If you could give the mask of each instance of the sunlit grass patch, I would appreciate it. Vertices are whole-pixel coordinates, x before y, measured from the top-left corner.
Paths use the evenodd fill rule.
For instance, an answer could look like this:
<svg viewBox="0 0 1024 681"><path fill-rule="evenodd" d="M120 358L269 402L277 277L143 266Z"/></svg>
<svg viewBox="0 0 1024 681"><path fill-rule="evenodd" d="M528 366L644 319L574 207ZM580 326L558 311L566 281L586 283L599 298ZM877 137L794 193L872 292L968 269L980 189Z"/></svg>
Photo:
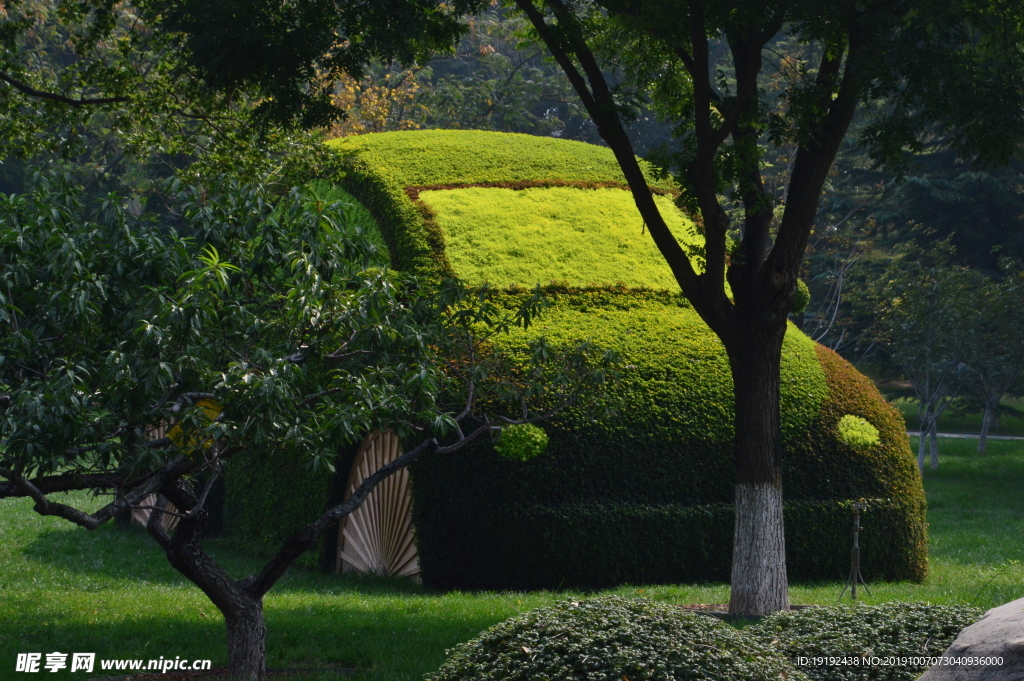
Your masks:
<svg viewBox="0 0 1024 681"><path fill-rule="evenodd" d="M678 290L674 277L646 229L630 192L619 189L584 189L569 187L546 187L521 190L475 187L459 189L420 192L420 198L433 210L446 238L446 252L457 275L471 282L488 282L496 286L548 284L554 281L580 286L621 283L633 287ZM688 249L702 242L692 223L684 217L668 196L654 197L679 243Z"/></svg>

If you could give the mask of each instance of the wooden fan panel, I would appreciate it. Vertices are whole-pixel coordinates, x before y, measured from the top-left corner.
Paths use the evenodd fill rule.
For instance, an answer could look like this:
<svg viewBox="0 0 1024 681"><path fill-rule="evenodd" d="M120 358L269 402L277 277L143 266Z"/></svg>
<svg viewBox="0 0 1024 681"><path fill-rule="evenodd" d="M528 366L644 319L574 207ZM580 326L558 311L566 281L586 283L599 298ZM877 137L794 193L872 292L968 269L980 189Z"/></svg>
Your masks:
<svg viewBox="0 0 1024 681"><path fill-rule="evenodd" d="M377 485L357 510L344 518L339 525L338 548L336 572L358 571L388 576L414 576L419 574L418 556L411 517L411 495L408 470L402 469ZM345 490L347 500L366 478L380 468L400 456L401 452L399 440L394 433L375 431L360 445Z"/></svg>
<svg viewBox="0 0 1024 681"><path fill-rule="evenodd" d="M131 512L131 523L145 528L152 512L149 508L133 508ZM174 530L179 522L179 517L167 514L162 514L161 522L165 531L170 532ZM158 496L154 494L146 497L140 504L142 506L155 506L158 502ZM165 509L172 512L179 511L173 504L167 502Z"/></svg>
<svg viewBox="0 0 1024 681"><path fill-rule="evenodd" d="M145 528L152 512L150 509L133 508L130 515L132 524ZM147 440L156 440L167 436L168 426L164 422L146 431L145 436ZM180 520L176 515L162 514L161 522L165 531L172 532ZM152 494L143 499L139 505L144 506L156 506L158 499L158 495ZM166 508L170 512L177 512L177 508L168 501Z"/></svg>

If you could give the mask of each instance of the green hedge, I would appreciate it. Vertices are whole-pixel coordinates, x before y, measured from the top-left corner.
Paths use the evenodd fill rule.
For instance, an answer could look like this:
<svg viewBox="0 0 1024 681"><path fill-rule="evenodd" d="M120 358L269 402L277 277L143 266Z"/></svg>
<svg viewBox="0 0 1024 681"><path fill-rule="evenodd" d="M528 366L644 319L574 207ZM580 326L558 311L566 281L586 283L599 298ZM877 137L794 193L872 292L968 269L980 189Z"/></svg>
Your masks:
<svg viewBox="0 0 1024 681"><path fill-rule="evenodd" d="M623 353L628 368L624 380L611 396L617 413L594 422L584 413L569 410L542 425L551 440L547 453L524 463L499 457L488 442L421 462L412 470L415 522L425 582L450 588L517 588L608 585L627 582L727 580L732 539L733 453L733 398L729 364L719 341L678 293L605 284L593 287L546 286L552 306L531 330L497 341L510 354L522 353L527 340L544 334L555 345L585 338ZM844 579L849 560L851 499L874 499L864 519L864 575L870 579L923 579L928 570L924 495L900 416L854 368L790 326L783 348L781 395L788 558L793 579ZM396 268L433 277L453 272L440 223L453 217L442 210L435 216L415 188L489 184L521 188L549 182L554 186L618 186L622 176L609 150L564 140L478 132L430 131L366 135L333 143L348 157L344 184L376 217ZM245 484L228 495L234 527L265 545L278 540L282 523L313 517L338 491L327 478L309 481L297 463L268 461L242 474ZM879 444L863 447L848 446L837 436L838 421L848 413L865 419L879 430ZM523 292L508 281L509 306ZM524 259L542 268L540 253ZM666 181L658 191L675 191Z"/></svg>
<svg viewBox="0 0 1024 681"><path fill-rule="evenodd" d="M670 504L579 502L564 504L510 504L502 507L502 513L479 517L452 504L415 507L421 564L429 583L435 587L492 590L515 589L603 588L623 584L727 582L730 577L734 512L728 503L693 506ZM852 539L853 501L795 502L784 504L788 575L791 580L844 580L848 574ZM868 509L862 515L861 553L864 577L869 580L897 580L914 578L903 555L891 548L906 536L906 527L920 510L884 499L868 501Z"/></svg>
<svg viewBox="0 0 1024 681"><path fill-rule="evenodd" d="M434 215L435 222L445 234L446 252L455 272L465 280L499 286L546 284L555 281L576 285L606 285L610 283L678 291L678 284L643 224L630 192L615 188L555 187L514 188L474 187L420 192L419 197ZM656 203L682 246L689 251L704 241L691 222L678 210L670 196L655 196Z"/></svg>
<svg viewBox="0 0 1024 681"><path fill-rule="evenodd" d="M244 465L236 465L234 460L226 464L225 481L224 525L228 539L237 547L262 557L269 557L278 550L286 539L303 526L317 519L328 508L342 501L347 474L354 461L357 445L341 449L335 461L336 474L324 469L314 472L309 469L309 458L296 455L284 457L267 454L245 458ZM317 546L306 552L296 563L303 566L333 569L337 541L336 532L329 530L320 539Z"/></svg>
<svg viewBox="0 0 1024 681"><path fill-rule="evenodd" d="M624 381L611 396L617 413L594 423L584 414L570 411L542 424L551 439L546 453L528 462L510 461L497 455L488 441L424 461L413 468L414 513L425 583L447 588L523 588L594 587L626 582L686 582L727 579L732 540L733 424L731 376L722 346L684 301L665 292L555 289L554 306L530 331L501 341L508 352L522 346L523 337L545 334L555 345L584 336L621 352L628 367ZM783 347L782 386L787 552L793 579L843 579L849 566L851 499L872 498L876 524L865 515L865 575L870 579L923 579L927 571L924 497L900 416L883 400L873 385L846 362L791 328ZM846 413L864 417L879 429L878 445L851 448L838 437L838 422Z"/></svg>
<svg viewBox="0 0 1024 681"><path fill-rule="evenodd" d="M649 600L609 596L592 599L574 599L512 617L449 651L449 657L436 674L426 676L427 681L619 681L673 681L808 681L806 676L766 643L750 637L718 619L684 611L673 605Z"/></svg>
<svg viewBox="0 0 1024 681"><path fill-rule="evenodd" d="M567 182L585 186L624 185L625 180L610 149L573 141L494 132L430 130L374 134L333 140L327 143L346 159L343 186L362 201L376 219L384 235L396 269L428 276L442 276L454 273L445 248L445 235L427 204L408 195L406 188L483 184L513 185L525 182ZM672 193L677 189L669 179L656 179L650 165L642 163L652 187L661 193ZM642 226L637 214L637 230Z"/></svg>
<svg viewBox="0 0 1024 681"><path fill-rule="evenodd" d="M451 267L444 252L443 236L438 229L413 202L387 167L371 165L365 159L353 156L350 151L342 186L357 198L369 211L379 226L392 258L392 266L396 269L425 276L451 275Z"/></svg>
<svg viewBox="0 0 1024 681"><path fill-rule="evenodd" d="M611 149L580 142L518 134L477 131L426 130L395 132L347 137L329 141L328 145L341 152L362 158L370 167L388 170L391 179L399 187L421 187L455 183L464 184L533 181L626 182ZM640 162L652 186L671 191L676 188L670 179L657 179L649 163Z"/></svg>

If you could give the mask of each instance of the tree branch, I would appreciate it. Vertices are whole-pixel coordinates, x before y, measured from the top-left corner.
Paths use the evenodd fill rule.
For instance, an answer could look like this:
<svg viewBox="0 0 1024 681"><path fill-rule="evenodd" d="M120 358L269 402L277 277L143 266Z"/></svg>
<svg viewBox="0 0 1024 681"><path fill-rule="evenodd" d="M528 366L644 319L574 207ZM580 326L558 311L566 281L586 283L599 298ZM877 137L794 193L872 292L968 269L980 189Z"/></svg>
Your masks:
<svg viewBox="0 0 1024 681"><path fill-rule="evenodd" d="M126 96L99 98L75 99L53 93L38 90L19 80L3 72L0 72L0 79L23 93L32 97L43 99L77 107L128 102L130 98Z"/></svg>
<svg viewBox="0 0 1024 681"><path fill-rule="evenodd" d="M69 506L49 500L39 487L16 472L5 468L0 468L0 475L12 482L22 493L9 496L29 497L35 501L34 510L41 515L50 515L60 517L90 530L96 529L121 512L126 510L157 490L169 480L188 472L195 464L190 463L183 457L178 457L166 464L162 470L151 476L122 497L106 505L92 515Z"/></svg>
<svg viewBox="0 0 1024 681"><path fill-rule="evenodd" d="M702 293L699 279L687 255L677 241L661 215L624 129L609 88L596 60L581 35L574 40L569 34L574 21L570 9L560 0L548 0L566 40L571 40L570 48L588 75L586 79L579 73L561 42L531 0L516 0L516 4L531 22L559 64L566 73L603 138L612 150L629 185L635 202L656 244L684 292L702 317L714 307Z"/></svg>
<svg viewBox="0 0 1024 681"><path fill-rule="evenodd" d="M47 494L90 489L116 489L124 487L132 487L143 482L156 473L151 473L135 479L126 480L123 473L105 473L81 474L76 473L39 477L31 480L32 485L43 494ZM0 498L19 497L27 496L24 489L11 482L0 482Z"/></svg>
<svg viewBox="0 0 1024 681"><path fill-rule="evenodd" d="M855 113L861 84L861 76L857 69L858 49L862 38L856 27L849 30L850 39L846 51L846 64L836 95L813 139L801 144L797 152L790 179L790 187L776 240L771 252L766 270L796 272L802 259L817 212L818 200L832 164ZM816 81L819 87L825 87L830 80L837 77L842 66L843 54L830 56L826 48Z"/></svg>

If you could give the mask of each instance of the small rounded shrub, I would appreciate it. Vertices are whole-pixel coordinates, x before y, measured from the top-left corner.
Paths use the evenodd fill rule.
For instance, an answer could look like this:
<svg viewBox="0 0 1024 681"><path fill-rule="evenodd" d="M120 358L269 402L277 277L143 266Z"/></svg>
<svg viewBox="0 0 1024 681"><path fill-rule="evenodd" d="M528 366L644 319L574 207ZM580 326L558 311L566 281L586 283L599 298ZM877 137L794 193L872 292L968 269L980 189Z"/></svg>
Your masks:
<svg viewBox="0 0 1024 681"><path fill-rule="evenodd" d="M797 279L796 286L790 301L790 312L793 314L800 314L804 312L810 301L810 293L809 288L803 280Z"/></svg>
<svg viewBox="0 0 1024 681"><path fill-rule="evenodd" d="M851 446L859 448L872 446L878 444L880 440L878 429L865 419L851 414L846 414L838 421L838 433L840 440Z"/></svg>
<svg viewBox="0 0 1024 681"><path fill-rule="evenodd" d="M549 438L543 429L533 424L515 424L503 427L495 447L496 451L505 458L522 461L527 461L541 454L547 447Z"/></svg>
<svg viewBox="0 0 1024 681"><path fill-rule="evenodd" d="M949 646L963 628L977 621L983 613L981 609L965 606L940 606L918 603L892 602L877 606L839 606L807 608L803 610L777 613L766 618L745 632L797 663L799 657L860 658L860 664L833 665L829 666L797 665L812 681L911 681L919 676L927 666L894 665L870 665L870 658L939 656Z"/></svg>
<svg viewBox="0 0 1024 681"><path fill-rule="evenodd" d="M610 596L590 600L568 601L517 616L490 628L476 638L455 648L437 673L428 678L432 681L537 681L541 680L634 681L650 680L725 681L804 681L808 679L766 644L749 637L715 618L686 612L674 606L643 599Z"/></svg>

